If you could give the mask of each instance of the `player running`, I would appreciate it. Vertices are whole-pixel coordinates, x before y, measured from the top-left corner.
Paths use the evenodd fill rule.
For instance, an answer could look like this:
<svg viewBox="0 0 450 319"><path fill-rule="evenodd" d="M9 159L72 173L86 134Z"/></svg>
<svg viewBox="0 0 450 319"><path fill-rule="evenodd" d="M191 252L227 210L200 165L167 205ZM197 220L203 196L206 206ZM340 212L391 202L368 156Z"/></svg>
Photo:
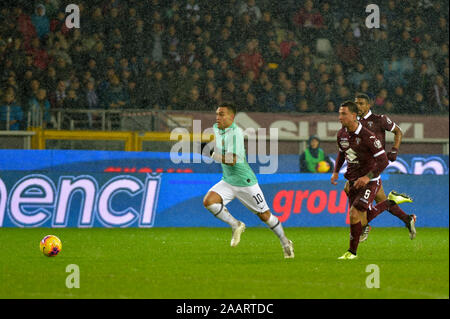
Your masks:
<svg viewBox="0 0 450 319"><path fill-rule="evenodd" d="M231 247L235 247L239 244L241 235L245 229L245 224L232 216L226 206L231 201L237 197L241 203L260 218L278 237L282 246L285 258L294 258L294 253L293 242L286 237L281 223L276 216L272 215L261 191L254 173L246 161L246 156L243 132L234 122L236 111L236 107L228 103L218 107L216 111L216 122L213 127L215 136L215 143L217 152L212 153L211 157L222 165L223 173L222 179L210 189L203 199L203 205L216 217L230 225L232 229Z"/></svg>
<svg viewBox="0 0 450 319"><path fill-rule="evenodd" d="M336 185L340 169L346 159L348 164L347 171L344 176L349 182L349 187L348 192L350 211L350 246L348 251L338 259L353 259L357 257L357 249L362 231L362 225L367 223L367 219L374 214L385 210L394 205L406 202L413 202L410 198L405 195L392 192L389 194L387 200L379 203L374 207L371 205L381 185L380 173L387 167L389 162L385 151L381 143L373 133L364 127L357 120L358 107L355 102L349 101L342 103L339 109L339 120L343 126L339 131L337 135L337 141L339 150L334 171L331 177L331 183Z"/></svg>
<svg viewBox="0 0 450 319"><path fill-rule="evenodd" d="M369 97L365 94L357 94L355 100L358 107L359 122L366 128L373 132L382 145L383 149L385 149L385 139L386 131L394 132L394 144L390 152L386 153L389 161L393 162L396 160L401 141L403 134L399 126L391 120L385 115L378 115L371 112L371 106ZM416 236L415 224L417 219L415 214L407 215L397 204L387 209L391 214L402 220L409 231L409 236L412 241ZM375 198L375 202L378 203L386 200L386 196L382 185L381 185ZM360 242L364 241L367 239L371 226L368 224L363 227L363 234L361 235ZM371 218L366 221L369 222L378 215L374 214ZM347 183L345 189L349 189Z"/></svg>

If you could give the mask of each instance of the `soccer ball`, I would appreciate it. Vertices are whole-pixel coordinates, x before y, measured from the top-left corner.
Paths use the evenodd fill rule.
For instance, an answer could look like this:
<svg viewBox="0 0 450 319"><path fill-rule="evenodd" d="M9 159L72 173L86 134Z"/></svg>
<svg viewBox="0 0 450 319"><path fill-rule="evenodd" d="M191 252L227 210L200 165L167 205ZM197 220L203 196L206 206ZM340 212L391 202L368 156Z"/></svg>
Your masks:
<svg viewBox="0 0 450 319"><path fill-rule="evenodd" d="M40 242L40 249L41 251L45 256L52 257L56 256L60 252L62 248L62 244L60 239L57 237L53 235L46 235Z"/></svg>
<svg viewBox="0 0 450 319"><path fill-rule="evenodd" d="M330 164L329 166L328 162L324 161L320 161L317 165L316 169L318 173L327 173L330 169Z"/></svg>

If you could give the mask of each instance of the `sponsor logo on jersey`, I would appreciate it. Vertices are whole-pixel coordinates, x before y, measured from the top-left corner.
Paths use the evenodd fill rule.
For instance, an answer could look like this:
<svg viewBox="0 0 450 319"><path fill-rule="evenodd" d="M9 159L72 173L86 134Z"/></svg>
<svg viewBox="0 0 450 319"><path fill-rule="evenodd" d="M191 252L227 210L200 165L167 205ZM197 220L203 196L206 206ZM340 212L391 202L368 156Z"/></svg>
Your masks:
<svg viewBox="0 0 450 319"><path fill-rule="evenodd" d="M350 145L348 140L342 140L341 139L340 144L342 147L343 148L348 148Z"/></svg>

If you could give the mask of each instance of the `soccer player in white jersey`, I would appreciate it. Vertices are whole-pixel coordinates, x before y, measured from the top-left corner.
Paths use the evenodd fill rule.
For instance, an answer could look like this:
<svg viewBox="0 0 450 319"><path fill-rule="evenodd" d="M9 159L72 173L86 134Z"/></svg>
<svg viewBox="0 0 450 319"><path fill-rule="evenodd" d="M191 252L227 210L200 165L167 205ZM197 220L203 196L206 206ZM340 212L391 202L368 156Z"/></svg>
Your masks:
<svg viewBox="0 0 450 319"><path fill-rule="evenodd" d="M218 107L216 111L216 122L213 127L215 136L216 151L212 153L211 157L217 162L221 163L223 171L223 178L208 191L203 200L203 205L217 218L228 224L232 229L231 247L235 247L239 244L241 235L245 229L245 224L232 216L226 206L231 201L236 197L246 207L260 218L278 237L282 246L285 258L294 258L294 253L293 242L286 237L281 223L276 216L272 215L266 202L262 191L259 186L255 175L247 162L245 149L243 132L234 122L236 111L236 107L229 102Z"/></svg>

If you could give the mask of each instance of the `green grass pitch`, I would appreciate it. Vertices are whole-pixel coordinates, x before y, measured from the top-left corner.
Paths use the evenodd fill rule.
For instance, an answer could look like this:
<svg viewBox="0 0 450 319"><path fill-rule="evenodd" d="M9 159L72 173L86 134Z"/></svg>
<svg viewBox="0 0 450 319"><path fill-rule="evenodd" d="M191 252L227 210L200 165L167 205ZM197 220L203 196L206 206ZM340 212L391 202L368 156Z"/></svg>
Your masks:
<svg viewBox="0 0 450 319"><path fill-rule="evenodd" d="M295 260L285 260L278 240L272 232L263 227L247 229L242 236L239 246L234 248L230 247L231 230L227 228L76 229L0 229L0 240L3 244L0 254L0 298L98 298L205 299L255 298L259 299L348 298L449 298L449 228L419 228L417 237L413 242L409 239L407 230L403 228L373 228L367 241L360 244L357 260L336 260L348 249L349 228L285 228L286 233L295 243ZM48 234L54 234L62 240L63 250L58 256L51 258L43 256L39 249L39 240ZM68 264L78 264L80 273L80 288L66 288L66 278L73 273L65 271ZM366 266L376 264L379 269L380 288L366 288L366 280L373 272L366 272Z"/></svg>

